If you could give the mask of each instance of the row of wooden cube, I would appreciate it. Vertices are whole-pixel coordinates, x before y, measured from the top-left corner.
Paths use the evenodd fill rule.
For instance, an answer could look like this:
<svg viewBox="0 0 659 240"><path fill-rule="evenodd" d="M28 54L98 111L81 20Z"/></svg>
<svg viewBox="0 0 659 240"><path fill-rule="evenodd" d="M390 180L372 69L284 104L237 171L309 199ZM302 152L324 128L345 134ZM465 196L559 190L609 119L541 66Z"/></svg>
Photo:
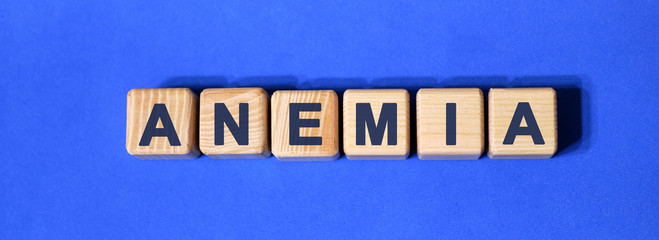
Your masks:
<svg viewBox="0 0 659 240"><path fill-rule="evenodd" d="M199 98L188 88L165 88L161 89L133 89L128 93L126 147L129 153L144 159L173 159L196 158L201 152L213 158L262 158L270 156L270 141L272 145L272 153L281 161L333 160L339 157L339 104L337 94L331 90L276 91L271 98L262 88L229 88L205 89ZM479 159L485 148L485 116L483 92L476 88L433 88L419 90L416 96L417 151L420 159ZM549 158L555 153L557 144L556 95L552 88L507 88L509 89L490 89L488 99L488 155L492 158ZM410 108L408 91L402 89L349 89L343 94L343 151L349 159L406 159L410 151Z"/></svg>

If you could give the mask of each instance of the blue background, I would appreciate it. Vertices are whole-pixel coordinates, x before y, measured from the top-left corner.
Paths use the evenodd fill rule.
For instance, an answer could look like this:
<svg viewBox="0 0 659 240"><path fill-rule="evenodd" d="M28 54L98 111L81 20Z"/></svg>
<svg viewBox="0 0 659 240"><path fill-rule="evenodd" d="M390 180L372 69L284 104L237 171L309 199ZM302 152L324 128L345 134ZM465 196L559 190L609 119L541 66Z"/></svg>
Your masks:
<svg viewBox="0 0 659 240"><path fill-rule="evenodd" d="M462 3L435 1L372 1L253 2L249 1L3 1L0 5L0 133L0 239L46 238L90 239L123 238L303 238L399 239L404 238L659 238L658 149L659 2L655 1L598 1L593 4L574 1L536 3L529 1L466 1ZM279 162L273 157L263 160L215 160L205 157L189 161L143 161L129 155L125 149L126 94L131 88L189 87L197 91L210 87L261 86L271 92L277 89L407 88L413 96L420 87L509 87L554 86L559 92L559 153L549 160L491 160L485 156L477 161L419 161L415 154L405 161L349 161L344 157L334 162Z"/></svg>

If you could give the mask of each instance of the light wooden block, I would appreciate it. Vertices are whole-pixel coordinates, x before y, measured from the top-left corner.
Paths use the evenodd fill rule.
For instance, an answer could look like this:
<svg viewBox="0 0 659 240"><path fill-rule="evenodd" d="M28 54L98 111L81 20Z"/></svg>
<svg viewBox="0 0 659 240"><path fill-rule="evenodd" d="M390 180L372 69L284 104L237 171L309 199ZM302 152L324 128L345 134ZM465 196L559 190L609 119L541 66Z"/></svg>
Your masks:
<svg viewBox="0 0 659 240"><path fill-rule="evenodd" d="M490 89L488 100L489 146L488 157L495 159L510 159L549 158L555 154L557 147L557 123L556 94L553 88L524 88L496 89ZM532 123L534 118L537 125ZM509 134L508 140L505 138Z"/></svg>
<svg viewBox="0 0 659 240"><path fill-rule="evenodd" d="M271 98L272 153L281 161L329 161L334 160L339 157L338 99L337 94L332 90L301 90L299 91L276 91ZM293 120L296 116L301 120ZM291 107L297 110L291 112ZM300 130L296 136L296 129Z"/></svg>
<svg viewBox="0 0 659 240"><path fill-rule="evenodd" d="M409 93L404 89L350 89L344 92L343 99L343 149L348 159L355 160L402 160L408 157L410 150L410 124ZM383 106L386 110L386 115L382 115ZM357 114L363 114L360 118ZM380 120L385 121L381 125ZM371 122L371 128L367 122Z"/></svg>
<svg viewBox="0 0 659 240"><path fill-rule="evenodd" d="M482 91L477 88L447 88L443 89L420 89L416 96L417 150L419 159L426 160L443 160L478 159L484 151L484 100Z"/></svg>
<svg viewBox="0 0 659 240"><path fill-rule="evenodd" d="M197 143L198 109L198 98L189 88L164 88L160 89L132 89L127 96L127 114L126 147L130 154L143 159L190 159L195 158L200 154ZM163 135L165 131L170 135Z"/></svg>
<svg viewBox="0 0 659 240"><path fill-rule="evenodd" d="M219 159L264 158L270 156L268 134L269 128L268 124L269 97L266 91L261 88L215 88L206 89L201 93L200 102L199 141L201 151L209 157Z"/></svg>

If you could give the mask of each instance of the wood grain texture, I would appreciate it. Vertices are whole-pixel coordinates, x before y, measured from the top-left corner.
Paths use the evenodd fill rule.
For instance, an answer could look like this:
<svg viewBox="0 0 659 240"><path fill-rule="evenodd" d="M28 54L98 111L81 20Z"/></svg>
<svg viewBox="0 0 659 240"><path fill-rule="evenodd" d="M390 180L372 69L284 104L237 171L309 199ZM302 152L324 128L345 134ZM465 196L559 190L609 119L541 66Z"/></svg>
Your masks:
<svg viewBox="0 0 659 240"><path fill-rule="evenodd" d="M493 88L489 91L488 102L489 144L489 148L488 157L495 159L546 158L553 156L557 148L557 123L556 94L553 88L522 88L500 89ZM531 108L545 143L542 145L535 145L530 135L518 135L512 145L504 145L503 141L510 125L513 116L519 102L528 102ZM526 120L522 120L522 126L526 126Z"/></svg>
<svg viewBox="0 0 659 240"><path fill-rule="evenodd" d="M305 91L277 91L272 95L271 102L271 132L272 152L280 161L329 161L334 160L339 157L338 98L336 93L332 90L307 90ZM305 137L314 137L318 136L322 137L322 145L291 145L289 137L290 132L289 103L321 103L321 111L317 112L299 112L300 119L320 119L320 127L314 128L300 128L300 136Z"/></svg>
<svg viewBox="0 0 659 240"><path fill-rule="evenodd" d="M199 154L197 142L197 130L198 98L189 88L163 88L161 89L132 89L127 95L127 113L126 146L127 150L130 154L143 159L187 159L196 158ZM139 146L139 142L144 131L154 105L157 103L165 104L181 144L180 146L171 146L167 137L153 137L149 146Z"/></svg>
<svg viewBox="0 0 659 240"><path fill-rule="evenodd" d="M417 146L417 151L419 159L426 160L444 160L477 159L482 155L485 146L484 113L484 100L482 91L477 88L447 88L443 89L420 89L416 98L416 102ZM455 103L455 145L447 145L447 119L446 115L447 107L447 103Z"/></svg>
<svg viewBox="0 0 659 240"><path fill-rule="evenodd" d="M353 160L402 160L408 157L410 150L410 118L409 95L406 89L350 89L344 92L343 99L343 148L347 158ZM385 131L381 145L372 145L371 139L367 128L365 145L356 145L356 103L370 103L375 123L378 124L379 117L382 109L383 103L396 103L397 124L396 129L397 133L397 145L388 145L388 130Z"/></svg>
<svg viewBox="0 0 659 240"><path fill-rule="evenodd" d="M269 141L269 125L268 121L269 111L269 97L266 91L261 88L213 88L211 89L206 89L201 93L200 98L199 142L201 151L206 155L212 158L221 159L256 158L264 158L270 156ZM224 123L224 136L215 136L215 103L224 103L238 126L240 127L240 118L239 103L247 103L249 108L248 119L249 119L248 140L247 145L239 145L236 139ZM224 138L224 145L215 145L215 137L220 137Z"/></svg>

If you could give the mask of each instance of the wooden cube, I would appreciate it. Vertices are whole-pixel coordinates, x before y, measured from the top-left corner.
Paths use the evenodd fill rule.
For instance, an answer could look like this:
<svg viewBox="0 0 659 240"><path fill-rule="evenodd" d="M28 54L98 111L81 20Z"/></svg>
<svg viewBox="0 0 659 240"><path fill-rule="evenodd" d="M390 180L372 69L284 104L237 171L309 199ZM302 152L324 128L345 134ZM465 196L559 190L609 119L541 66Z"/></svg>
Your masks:
<svg viewBox="0 0 659 240"><path fill-rule="evenodd" d="M554 155L557 149L557 123L556 94L553 88L513 88L511 89L491 89L488 96L489 149L488 156L493 159L542 158L548 158Z"/></svg>
<svg viewBox="0 0 659 240"><path fill-rule="evenodd" d="M332 90L301 90L299 91L276 91L271 98L272 152L280 161L329 161L334 160L339 157L338 100L337 94Z"/></svg>
<svg viewBox="0 0 659 240"><path fill-rule="evenodd" d="M404 89L348 89L343 96L343 149L348 159L355 160L402 160L408 157L410 150L410 124L409 93Z"/></svg>
<svg viewBox="0 0 659 240"><path fill-rule="evenodd" d="M130 154L143 159L188 159L195 158L200 154L197 143L198 109L198 98L189 88L165 88L161 89L132 89L127 96L127 114L126 147Z"/></svg>
<svg viewBox="0 0 659 240"><path fill-rule="evenodd" d="M478 159L484 151L484 102L482 90L475 88L446 88L444 89L420 89L416 96L417 150L419 159L426 160Z"/></svg>
<svg viewBox="0 0 659 240"><path fill-rule="evenodd" d="M201 151L206 155L212 158L223 159L252 158L264 158L270 156L268 135L269 125L268 121L269 99L267 92L261 88L215 88L206 89L201 93L200 102L199 141Z"/></svg>

